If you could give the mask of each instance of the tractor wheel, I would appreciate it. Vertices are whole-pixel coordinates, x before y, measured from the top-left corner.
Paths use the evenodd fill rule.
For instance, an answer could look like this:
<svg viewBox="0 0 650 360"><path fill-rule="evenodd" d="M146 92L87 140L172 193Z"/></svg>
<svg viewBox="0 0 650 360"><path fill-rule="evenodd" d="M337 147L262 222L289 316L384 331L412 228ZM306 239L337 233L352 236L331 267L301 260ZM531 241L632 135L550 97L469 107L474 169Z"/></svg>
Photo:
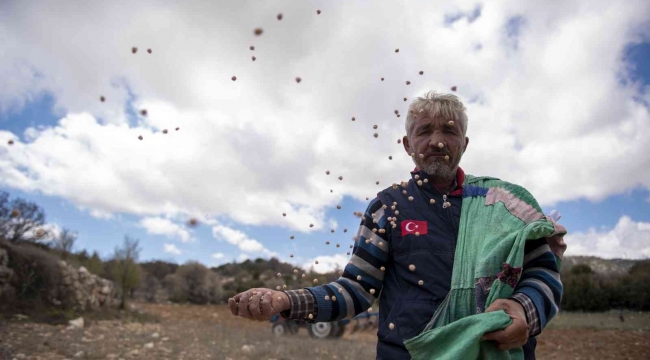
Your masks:
<svg viewBox="0 0 650 360"><path fill-rule="evenodd" d="M309 324L308 331L311 337L317 339L323 339L331 336L335 330L335 323L327 322L318 322L320 323Z"/></svg>
<svg viewBox="0 0 650 360"><path fill-rule="evenodd" d="M283 324L277 323L273 325L272 330L275 336L277 337L281 337L285 336L288 332L288 331L285 325Z"/></svg>

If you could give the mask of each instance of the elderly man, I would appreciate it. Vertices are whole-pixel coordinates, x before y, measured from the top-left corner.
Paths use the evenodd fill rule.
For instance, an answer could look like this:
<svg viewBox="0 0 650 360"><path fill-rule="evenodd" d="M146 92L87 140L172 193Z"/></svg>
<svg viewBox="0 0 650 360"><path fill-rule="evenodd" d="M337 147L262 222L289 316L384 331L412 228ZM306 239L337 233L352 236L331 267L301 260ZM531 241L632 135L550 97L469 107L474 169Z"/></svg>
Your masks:
<svg viewBox="0 0 650 360"><path fill-rule="evenodd" d="M318 322L328 322L354 316L366 310L379 298L379 319L377 359L446 358L498 357L534 359L535 339L557 312L563 290L558 271L565 245L562 238L566 231L554 218L544 215L534 198L522 187L495 178L467 176L458 165L469 143L465 107L456 96L430 93L411 102L407 116L403 147L416 165L410 180L383 190L370 203L362 219L351 259L338 280L328 284L290 291L276 291L269 289L251 289L228 300L233 315L263 321L278 313L287 318Z"/></svg>

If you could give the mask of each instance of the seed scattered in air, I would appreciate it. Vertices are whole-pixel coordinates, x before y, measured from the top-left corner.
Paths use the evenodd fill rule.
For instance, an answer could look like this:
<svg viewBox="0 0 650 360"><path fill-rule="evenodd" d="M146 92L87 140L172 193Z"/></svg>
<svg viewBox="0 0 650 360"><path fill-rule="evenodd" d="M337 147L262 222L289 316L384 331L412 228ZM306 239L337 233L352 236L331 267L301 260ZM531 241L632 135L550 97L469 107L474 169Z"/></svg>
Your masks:
<svg viewBox="0 0 650 360"><path fill-rule="evenodd" d="M374 133L373 137L374 136L376 138L378 138L378 133Z"/></svg>
<svg viewBox="0 0 650 360"><path fill-rule="evenodd" d="M339 180L343 180L343 177L341 176L338 177Z"/></svg>
<svg viewBox="0 0 650 360"><path fill-rule="evenodd" d="M337 209L341 209L341 205L337 205Z"/></svg>
<svg viewBox="0 0 650 360"><path fill-rule="evenodd" d="M150 55L152 53L152 49L147 49L147 51Z"/></svg>
<svg viewBox="0 0 650 360"><path fill-rule="evenodd" d="M290 239L293 240L294 238L293 234L291 237L290 235Z"/></svg>
<svg viewBox="0 0 650 360"><path fill-rule="evenodd" d="M330 298L327 294L324 299L327 301L331 300L330 299Z"/></svg>
<svg viewBox="0 0 650 360"><path fill-rule="evenodd" d="M10 215L13 218L19 217L21 214L20 210L18 209L12 209Z"/></svg>
<svg viewBox="0 0 650 360"><path fill-rule="evenodd" d="M419 280L418 283L418 284L422 286L424 284L423 280Z"/></svg>
<svg viewBox="0 0 650 360"><path fill-rule="evenodd" d="M295 256L292 254L290 254L290 257L293 258Z"/></svg>
<svg viewBox="0 0 650 360"><path fill-rule="evenodd" d="M319 16L321 14L321 10L317 10L316 12Z"/></svg>
<svg viewBox="0 0 650 360"><path fill-rule="evenodd" d="M178 127L176 127L175 130L177 131L181 128Z"/></svg>
<svg viewBox="0 0 650 360"><path fill-rule="evenodd" d="M315 225L312 224L310 224L309 227L311 228Z"/></svg>
<svg viewBox="0 0 650 360"><path fill-rule="evenodd" d="M356 120L355 117L352 117L351 120L354 121Z"/></svg>
<svg viewBox="0 0 650 360"><path fill-rule="evenodd" d="M328 169L326 172L326 175L330 175L330 171Z"/></svg>
<svg viewBox="0 0 650 360"><path fill-rule="evenodd" d="M406 85L410 85L411 82L410 81L406 81Z"/></svg>
<svg viewBox="0 0 650 360"><path fill-rule="evenodd" d="M103 102L105 101L105 97L104 96L100 96L100 101Z"/></svg>
<svg viewBox="0 0 650 360"><path fill-rule="evenodd" d="M423 71L419 71L419 75L423 75L425 73Z"/></svg>
<svg viewBox="0 0 650 360"><path fill-rule="evenodd" d="M449 155L445 155L444 159L445 158L446 159L444 160L448 162L450 158Z"/></svg>
<svg viewBox="0 0 650 360"><path fill-rule="evenodd" d="M413 199L413 196L409 196L408 199L409 201L413 201L414 197Z"/></svg>
<svg viewBox="0 0 650 360"><path fill-rule="evenodd" d="M285 217L286 217L286 213L282 213L282 216Z"/></svg>
<svg viewBox="0 0 650 360"><path fill-rule="evenodd" d="M358 275L357 277L357 281L361 281L362 278L361 275Z"/></svg>
<svg viewBox="0 0 650 360"><path fill-rule="evenodd" d="M231 79L232 81L236 81L237 79L237 77L236 76L232 76Z"/></svg>
<svg viewBox="0 0 650 360"><path fill-rule="evenodd" d="M313 283L316 284L318 283L318 279L313 279Z"/></svg>
<svg viewBox="0 0 650 360"><path fill-rule="evenodd" d="M311 314L308 314L308 318L311 319L313 319L313 314L309 313Z"/></svg>
<svg viewBox="0 0 650 360"><path fill-rule="evenodd" d="M409 270L411 271L415 271L416 270L416 266L414 264L410 264L409 266Z"/></svg>
<svg viewBox="0 0 650 360"><path fill-rule="evenodd" d="M8 145L13 145L14 143L14 141L10 139L9 141L8 139Z"/></svg>
<svg viewBox="0 0 650 360"><path fill-rule="evenodd" d="M263 29L261 28L257 28L254 30L254 34L257 36L259 36L263 33Z"/></svg>
<svg viewBox="0 0 650 360"><path fill-rule="evenodd" d="M137 47L132 47L132 49L131 49L133 54L135 54L137 51Z"/></svg>
<svg viewBox="0 0 650 360"><path fill-rule="evenodd" d="M379 127L377 125L373 125L373 129L377 129Z"/></svg>
<svg viewBox="0 0 650 360"><path fill-rule="evenodd" d="M457 87L456 86L452 86L451 89L452 91L456 91L457 89Z"/></svg>
<svg viewBox="0 0 650 360"><path fill-rule="evenodd" d="M344 228L343 232L346 233L348 231L347 228Z"/></svg>
<svg viewBox="0 0 650 360"><path fill-rule="evenodd" d="M301 78L300 77L296 77L295 80L298 84L299 83L301 82Z"/></svg>
<svg viewBox="0 0 650 360"><path fill-rule="evenodd" d="M392 330L394 329L395 325L392 323L389 324L389 329Z"/></svg>
<svg viewBox="0 0 650 360"><path fill-rule="evenodd" d="M379 181L376 181L376 185L379 185Z"/></svg>
<svg viewBox="0 0 650 360"><path fill-rule="evenodd" d="M455 123L453 120L450 120L448 123L448 125L453 127Z"/></svg>
<svg viewBox="0 0 650 360"><path fill-rule="evenodd" d="M192 227L196 226L198 224L198 220L194 218L192 218L188 221L188 225Z"/></svg>
<svg viewBox="0 0 650 360"><path fill-rule="evenodd" d="M256 57L254 56L252 56L252 61L256 61Z"/></svg>
<svg viewBox="0 0 650 360"><path fill-rule="evenodd" d="M385 271L385 267L383 266L381 266L380 269L382 272Z"/></svg>
<svg viewBox="0 0 650 360"><path fill-rule="evenodd" d="M168 132L168 130L167 129L163 129L162 133L163 131L163 134L167 134Z"/></svg>
<svg viewBox="0 0 650 360"><path fill-rule="evenodd" d="M424 158L424 154L419 154L419 156L422 160Z"/></svg>
<svg viewBox="0 0 650 360"><path fill-rule="evenodd" d="M280 291L281 290L281 286L276 286L276 290Z"/></svg>
<svg viewBox="0 0 650 360"><path fill-rule="evenodd" d="M392 160L392 156L389 156L388 159L391 160Z"/></svg>
<svg viewBox="0 0 650 360"><path fill-rule="evenodd" d="M319 263L317 259L315 262L315 264L318 264Z"/></svg>
<svg viewBox="0 0 650 360"><path fill-rule="evenodd" d="M277 15L277 19L280 20L284 19L283 18L283 14L281 13L280 13Z"/></svg>
<svg viewBox="0 0 650 360"><path fill-rule="evenodd" d="M395 53L398 53L399 51L398 47L396 50L395 48Z"/></svg>
<svg viewBox="0 0 650 360"><path fill-rule="evenodd" d="M403 100L406 101L407 101L407 97L404 97Z"/></svg>
<svg viewBox="0 0 650 360"><path fill-rule="evenodd" d="M331 229L331 233L334 233L336 231L333 229Z"/></svg>
<svg viewBox="0 0 650 360"><path fill-rule="evenodd" d="M251 46L248 48L252 51L256 50L255 49L255 46Z"/></svg>
<svg viewBox="0 0 650 360"><path fill-rule="evenodd" d="M144 110L140 110L142 111L140 112L142 116L147 116L148 113L146 109L142 109Z"/></svg>
<svg viewBox="0 0 650 360"><path fill-rule="evenodd" d="M398 139L397 142L399 144L401 144L401 139Z"/></svg>
<svg viewBox="0 0 650 360"><path fill-rule="evenodd" d="M143 140L143 138L140 134L138 137L139 140Z"/></svg>
<svg viewBox="0 0 650 360"><path fill-rule="evenodd" d="M382 76L381 81L384 81L384 78Z"/></svg>

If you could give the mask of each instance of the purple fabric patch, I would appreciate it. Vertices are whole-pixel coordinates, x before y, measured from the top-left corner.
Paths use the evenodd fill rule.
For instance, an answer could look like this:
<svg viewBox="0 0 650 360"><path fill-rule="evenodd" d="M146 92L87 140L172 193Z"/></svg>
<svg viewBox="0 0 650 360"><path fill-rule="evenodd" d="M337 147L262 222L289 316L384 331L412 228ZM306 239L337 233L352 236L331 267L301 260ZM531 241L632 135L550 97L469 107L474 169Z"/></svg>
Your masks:
<svg viewBox="0 0 650 360"><path fill-rule="evenodd" d="M522 268L520 266L519 268L513 267L510 264L504 263L502 265L502 271L497 274L497 278L503 282L509 285L514 289L520 277L522 272Z"/></svg>
<svg viewBox="0 0 650 360"><path fill-rule="evenodd" d="M485 306L487 297L491 289L493 282L496 280L497 276L492 276L488 277L484 277L476 279L475 286L476 310L477 315L485 311Z"/></svg>

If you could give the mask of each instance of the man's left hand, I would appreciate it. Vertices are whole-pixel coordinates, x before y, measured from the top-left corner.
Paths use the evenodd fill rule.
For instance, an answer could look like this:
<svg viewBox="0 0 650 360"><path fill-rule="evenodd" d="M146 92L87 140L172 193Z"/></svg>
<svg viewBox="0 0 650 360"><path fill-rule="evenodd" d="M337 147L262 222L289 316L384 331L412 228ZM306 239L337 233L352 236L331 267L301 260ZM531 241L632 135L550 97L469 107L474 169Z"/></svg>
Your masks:
<svg viewBox="0 0 650 360"><path fill-rule="evenodd" d="M512 323L504 329L486 333L482 336L481 340L492 340L496 342L499 350L504 351L523 346L527 342L529 334L529 328L523 306L518 301L507 299L498 299L487 308L485 312L503 310L512 318Z"/></svg>

